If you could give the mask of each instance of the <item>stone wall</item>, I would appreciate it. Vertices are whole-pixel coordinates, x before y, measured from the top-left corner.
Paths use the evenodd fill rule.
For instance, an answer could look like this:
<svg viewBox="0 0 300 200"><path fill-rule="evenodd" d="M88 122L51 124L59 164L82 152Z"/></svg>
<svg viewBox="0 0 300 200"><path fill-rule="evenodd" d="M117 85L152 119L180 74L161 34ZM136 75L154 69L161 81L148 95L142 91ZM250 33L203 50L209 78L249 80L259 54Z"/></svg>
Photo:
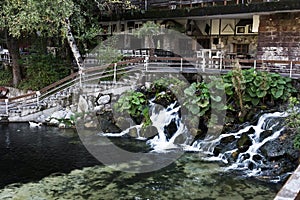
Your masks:
<svg viewBox="0 0 300 200"><path fill-rule="evenodd" d="M258 40L257 57L259 59L282 60L300 60L300 12L295 13L281 13L268 15L264 15L260 16L260 20Z"/></svg>

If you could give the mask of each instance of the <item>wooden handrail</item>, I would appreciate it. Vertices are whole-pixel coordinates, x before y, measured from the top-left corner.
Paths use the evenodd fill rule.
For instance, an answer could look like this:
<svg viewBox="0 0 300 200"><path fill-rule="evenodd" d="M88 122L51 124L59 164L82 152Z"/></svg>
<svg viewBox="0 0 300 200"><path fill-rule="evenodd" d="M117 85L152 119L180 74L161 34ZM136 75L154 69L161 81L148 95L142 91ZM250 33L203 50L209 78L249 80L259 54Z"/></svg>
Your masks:
<svg viewBox="0 0 300 200"><path fill-rule="evenodd" d="M42 94L54 88L63 83L72 79L78 75L78 72L74 72L76 73L73 73L66 77L58 81L53 83L48 86L45 87L40 90L41 94Z"/></svg>
<svg viewBox="0 0 300 200"><path fill-rule="evenodd" d="M270 63L277 64L291 64L291 62L294 66L295 64L300 65L300 61L282 60L265 60L243 59L238 59L236 60L240 63L247 64L254 64L256 61L256 64ZM139 57L132 59L128 60L110 64L105 66L93 67L87 68L83 70L83 73L90 72L98 71L102 69L106 69L107 67L111 67L115 64L117 64L117 66L130 64L133 63L137 63L141 62L145 60L145 57ZM66 82L71 80L80 74L77 72L73 73L66 77L45 87L40 90L40 93L43 94ZM190 57L186 58L178 57L156 57L152 56L150 57L149 58L149 62L154 61L197 61L202 59L203 58ZM32 92L30 93L14 97L8 98L8 101L11 102L20 99L30 97L36 97L36 92ZM222 58L222 63L230 62L232 63L236 61L233 59ZM210 58L212 59L207 59L210 60L219 60L219 58ZM0 99L0 102L4 102L6 100L4 99Z"/></svg>
<svg viewBox="0 0 300 200"><path fill-rule="evenodd" d="M36 95L36 92L32 92L27 94L17 96L15 97L8 98L9 102L17 100L23 98L34 96Z"/></svg>

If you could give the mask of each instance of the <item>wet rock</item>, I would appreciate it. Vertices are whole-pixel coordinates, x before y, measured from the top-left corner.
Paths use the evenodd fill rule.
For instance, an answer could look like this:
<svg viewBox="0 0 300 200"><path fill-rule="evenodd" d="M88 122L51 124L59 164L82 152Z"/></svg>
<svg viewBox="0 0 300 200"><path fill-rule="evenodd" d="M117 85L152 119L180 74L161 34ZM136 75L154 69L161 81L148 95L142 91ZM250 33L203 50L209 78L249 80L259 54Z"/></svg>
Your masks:
<svg viewBox="0 0 300 200"><path fill-rule="evenodd" d="M174 94L173 94L171 90L166 90L166 92L162 92L156 95L156 97L154 101L154 103L156 103L163 106L165 108L166 108L171 104L175 102L176 98Z"/></svg>
<svg viewBox="0 0 300 200"><path fill-rule="evenodd" d="M137 138L138 136L138 132L137 128L133 127L135 128L132 128L130 129L128 134L130 134L128 135L134 138Z"/></svg>
<svg viewBox="0 0 300 200"><path fill-rule="evenodd" d="M103 113L97 116L99 125L101 130L105 133L120 133L122 131L115 123L114 117L112 112L103 112Z"/></svg>
<svg viewBox="0 0 300 200"><path fill-rule="evenodd" d="M221 145L222 144L225 144L226 146L226 144L234 142L236 140L235 136L231 135L232 136L225 137L220 140Z"/></svg>
<svg viewBox="0 0 300 200"><path fill-rule="evenodd" d="M117 125L120 129L124 130L129 128L130 127L132 123L132 119L129 118L119 117L116 119L116 127Z"/></svg>
<svg viewBox="0 0 300 200"><path fill-rule="evenodd" d="M66 128L66 124L62 123L59 123L58 128L63 128L61 129Z"/></svg>
<svg viewBox="0 0 300 200"><path fill-rule="evenodd" d="M57 119L53 118L51 120L50 118L49 124L52 125L58 125L59 123L59 121Z"/></svg>
<svg viewBox="0 0 300 200"><path fill-rule="evenodd" d="M206 134L206 132L205 134L202 130L194 128L191 128L190 131L191 136L195 139L192 140L196 141L199 140L203 140L205 138Z"/></svg>
<svg viewBox="0 0 300 200"><path fill-rule="evenodd" d="M166 127L165 132L165 136L166 134L167 139L170 139L177 130L177 126L174 120L172 120L170 124Z"/></svg>
<svg viewBox="0 0 300 200"><path fill-rule="evenodd" d="M147 126L146 128L142 128L140 134L141 137L149 138L149 139L154 137L154 136L158 134L158 131L156 127L152 126Z"/></svg>
<svg viewBox="0 0 300 200"><path fill-rule="evenodd" d="M248 133L243 133L239 139L238 138L237 144L239 152L246 152L252 144L252 142L249 136L248 137Z"/></svg>
<svg viewBox="0 0 300 200"><path fill-rule="evenodd" d="M174 141L174 144L184 144L184 143L186 139L182 134L181 134L177 136Z"/></svg>
<svg viewBox="0 0 300 200"><path fill-rule="evenodd" d="M273 131L271 130L266 130L261 133L260 134L260 140L259 141L261 142L265 139L273 134Z"/></svg>
<svg viewBox="0 0 300 200"><path fill-rule="evenodd" d="M231 137L222 138L220 141L220 142L215 148L213 152L215 156L220 155L218 154L223 153L237 148L237 144L236 140L234 136L229 136Z"/></svg>
<svg viewBox="0 0 300 200"><path fill-rule="evenodd" d="M269 168L265 173L273 175L281 175L285 173L293 171L298 165L300 163L298 163L300 156L300 152L299 150L294 148L293 143L293 139L295 135L295 133L289 130L286 130L281 134L282 135L274 140L266 142L260 149L262 153L266 160L266 162L269 167Z"/></svg>
<svg viewBox="0 0 300 200"><path fill-rule="evenodd" d="M57 111L53 113L50 117L51 118L60 119L64 119L67 113L66 111L62 110L58 111Z"/></svg>

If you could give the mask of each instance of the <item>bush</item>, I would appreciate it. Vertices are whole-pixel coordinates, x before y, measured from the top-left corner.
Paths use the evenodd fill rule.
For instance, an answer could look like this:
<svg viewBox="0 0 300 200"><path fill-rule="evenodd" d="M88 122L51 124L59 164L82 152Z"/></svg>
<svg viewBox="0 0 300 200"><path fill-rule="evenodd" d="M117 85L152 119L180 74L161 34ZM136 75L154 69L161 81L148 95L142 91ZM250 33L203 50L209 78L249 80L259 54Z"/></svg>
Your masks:
<svg viewBox="0 0 300 200"><path fill-rule="evenodd" d="M228 86L225 91L229 98L234 98L236 95L236 91L239 91L242 95L242 104L251 107L255 106L262 105L267 101L273 102L275 101L280 102L287 101L290 96L296 91L292 84L291 78L286 77L282 77L280 74L257 71L252 68L248 70L242 70L242 78L239 84L244 86L237 88L237 84L235 84L236 73L234 69L223 76L225 83L228 83Z"/></svg>
<svg viewBox="0 0 300 200"><path fill-rule="evenodd" d="M298 108L300 102L299 101L296 97L290 97L289 100L288 107L288 111L287 111L289 115L286 119L286 123L289 129L291 129L295 131L296 133L296 135L294 139L294 147L300 149L300 111L299 106Z"/></svg>
<svg viewBox="0 0 300 200"><path fill-rule="evenodd" d="M12 73L11 70L0 70L0 85L5 86L7 86L11 85L13 76L12 77Z"/></svg>
<svg viewBox="0 0 300 200"><path fill-rule="evenodd" d="M52 55L44 55L34 54L36 55L31 55L28 57L26 57L26 59L23 63L25 66L26 71L25 72L26 75L24 80L20 83L19 88L22 89L28 90L29 89L34 90L38 90L51 84L67 76L69 71L69 70L66 64L61 60L57 58L56 58Z"/></svg>

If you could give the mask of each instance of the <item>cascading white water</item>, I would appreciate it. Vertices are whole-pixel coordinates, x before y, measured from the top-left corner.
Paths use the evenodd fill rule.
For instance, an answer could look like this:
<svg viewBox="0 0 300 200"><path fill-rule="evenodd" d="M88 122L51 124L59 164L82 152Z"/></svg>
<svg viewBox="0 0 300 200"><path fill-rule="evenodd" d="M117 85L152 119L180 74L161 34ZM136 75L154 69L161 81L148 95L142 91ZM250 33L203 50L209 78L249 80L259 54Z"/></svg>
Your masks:
<svg viewBox="0 0 300 200"><path fill-rule="evenodd" d="M150 118L152 122L152 125L156 127L158 131L158 135L157 135L152 139L147 141L147 142L153 149L153 151L158 152L165 152L170 149L178 148L178 146L174 144L176 138L187 131L186 126L183 124L179 115L180 106L177 105L177 102L175 102L170 105L166 108L162 108L162 106L158 104L153 104L155 103L151 102L151 114ZM167 139L165 132L166 126L167 126L173 121L174 121L176 126L176 131L170 139ZM159 110L158 112L156 111Z"/></svg>
<svg viewBox="0 0 300 200"><path fill-rule="evenodd" d="M203 158L204 160L215 161L221 161L227 164L231 155L239 150L237 148L229 150L216 156L213 155L213 152L216 146L220 143L223 138L230 137L234 136L237 139L241 138L242 134L248 132L252 128L254 131L254 133L248 135L252 143L246 151L238 154L236 161L227 168L228 170L233 169L242 170L246 170L251 169L251 173L247 174L252 176L259 174L261 168L264 165L263 160L254 159L255 156L263 157L259 150L264 144L275 139L279 137L284 128L278 128L279 123L275 119L287 117L289 115L284 112L277 112L264 114L259 118L257 125L251 125L246 127L242 129L237 132L225 134L220 135L218 138L210 139L212 138L208 137L203 140L197 141L192 145L192 149L197 150L209 156ZM273 131L271 135L262 140L261 139L261 133L267 130Z"/></svg>
<svg viewBox="0 0 300 200"><path fill-rule="evenodd" d="M153 126L157 128L157 135L150 139L145 138L140 136L140 131L143 126L143 124L131 126L131 127L119 133L112 133L102 134L100 135L111 137L120 137L124 135L129 134L131 129L136 129L137 135L137 139L147 140L147 144L153 149L152 151L160 153L165 153L175 149L180 150L197 152L201 152L201 159L209 161L221 161L227 165L226 170L245 170L246 174L252 176L259 175L263 167L265 167L265 160L260 148L270 141L274 140L279 137L284 129L282 121L282 119L288 116L288 113L282 112L267 113L262 115L259 119L256 125L249 125L236 132L232 132L219 135L212 135L208 134L204 139L195 141L192 145L186 144L192 139L187 128L182 121L180 114L180 106L177 102L171 103L167 108L155 103L153 98L150 102L150 118ZM221 144L222 140L234 140L234 145L228 146L220 151L215 152L216 147ZM237 141L243 137L247 137L248 143L245 149L241 150L237 143ZM167 134L168 126L172 123L176 125L173 127L175 131L171 136ZM260 135L265 131L269 131L262 136Z"/></svg>
<svg viewBox="0 0 300 200"><path fill-rule="evenodd" d="M154 138L147 141L147 143L152 147L154 152L166 152L171 149L175 149L179 147L179 146L175 144L175 139L180 135L187 132L187 127L183 124L179 115L180 107L177 102L172 103L166 108L158 104L154 103L154 99L150 101L150 118L152 122L152 126L156 127L158 134ZM134 125L126 129L119 133L99 133L99 135L109 137L121 137L125 135L128 135L131 129L136 129L137 135L136 139L143 140L148 139L140 136L140 132L144 124L139 125ZM168 139L165 134L166 128L171 122L175 123L177 131Z"/></svg>

